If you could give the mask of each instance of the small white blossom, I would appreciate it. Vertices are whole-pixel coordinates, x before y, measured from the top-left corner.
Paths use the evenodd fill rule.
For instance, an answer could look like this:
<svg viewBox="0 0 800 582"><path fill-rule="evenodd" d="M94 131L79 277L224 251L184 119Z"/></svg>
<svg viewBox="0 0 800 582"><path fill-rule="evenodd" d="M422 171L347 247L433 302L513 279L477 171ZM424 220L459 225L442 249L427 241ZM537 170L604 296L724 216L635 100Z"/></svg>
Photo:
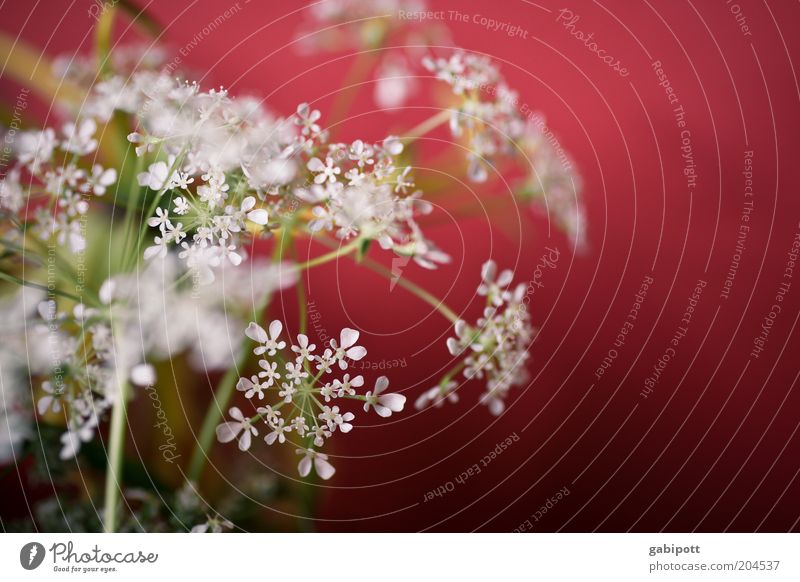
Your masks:
<svg viewBox="0 0 800 582"><path fill-rule="evenodd" d="M250 448L252 436L257 436L258 432L256 428L252 426L250 419L245 418L239 408L233 407L229 409L229 416L235 420L222 423L216 427L216 433L218 440L222 443L226 443L230 442L238 437L238 445L240 450L246 451Z"/></svg>
<svg viewBox="0 0 800 582"><path fill-rule="evenodd" d="M393 393L383 394L389 384L389 379L385 376L379 377L373 390L366 393L366 398L363 409L366 413L371 406L380 417L387 417L391 416L393 412L399 412L403 410L406 401L406 397L402 395Z"/></svg>
<svg viewBox="0 0 800 582"><path fill-rule="evenodd" d="M297 454L304 455L298 465L298 472L303 477L307 477L310 473L312 465L319 476L324 480L330 479L335 474L335 469L328 461L328 456L317 452L312 449L296 449Z"/></svg>

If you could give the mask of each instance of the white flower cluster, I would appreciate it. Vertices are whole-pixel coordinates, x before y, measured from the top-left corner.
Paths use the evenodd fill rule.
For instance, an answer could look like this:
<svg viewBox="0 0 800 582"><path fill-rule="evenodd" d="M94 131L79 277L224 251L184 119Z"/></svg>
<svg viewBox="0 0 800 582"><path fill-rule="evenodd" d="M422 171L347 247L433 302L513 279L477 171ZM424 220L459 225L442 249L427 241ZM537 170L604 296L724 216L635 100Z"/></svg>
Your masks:
<svg viewBox="0 0 800 582"><path fill-rule="evenodd" d="M518 158L524 168L526 177L520 190L523 196L544 207L579 248L585 244L585 212L581 198L581 183L570 159L546 127L542 117L520 106L518 93L509 88L496 66L488 57L456 50L449 58L425 58L422 65L440 80L449 84L458 99L458 106L451 110L450 127L453 137L467 139L468 177L475 182L486 181L497 157L501 155Z"/></svg>
<svg viewBox="0 0 800 582"><path fill-rule="evenodd" d="M218 425L216 432L219 441L225 443L237 440L240 451L246 451L250 448L253 436L260 435L256 424L265 424L268 431L264 438L268 445L288 443L297 447L296 452L302 456L298 469L301 476L306 477L313 467L321 478L328 479L336 472L325 454L318 451L335 432L348 433L353 429L354 412L342 410L336 402L357 401L362 403L365 413L371 408L381 417L389 417L394 412L402 411L406 398L401 394L385 393L389 383L385 376L380 377L372 390L360 395L358 390L366 384L363 376L346 373L339 378L327 379L337 367L342 372L348 369L349 361L359 361L368 353L364 347L357 345L359 332L348 327L341 330L339 341L332 339L321 353L316 353L317 348L304 333L297 335L296 341L287 352L287 343L280 338L284 327L281 321L273 320L266 330L253 321L244 333L257 344L253 351L256 356L265 356L258 360L260 371L250 377L241 377L236 388L255 404L255 415L248 417L236 406L228 410L231 420Z"/></svg>
<svg viewBox="0 0 800 582"><path fill-rule="evenodd" d="M357 140L349 144L327 143L327 135L319 126L320 113L305 104L298 106L296 114L286 119L274 118L253 98L233 98L223 89L202 92L196 84L181 83L153 71L141 71L124 80L114 76L94 86L83 110L106 122L117 109L132 115L138 130L127 136L141 158L149 160L146 170L138 174L138 183L156 196L155 212L147 224L159 231L144 252L146 258L163 257L171 247L179 247L181 257L201 285L213 282L216 269L227 262L237 266L246 256L241 240L244 235L268 234L270 216L304 218L310 231L334 230L340 238L358 237L379 241L382 247L413 258L428 269L450 259L424 237L414 217L431 209L414 190L409 167L399 166L397 159L404 149L399 139L390 137L375 145Z"/></svg>
<svg viewBox="0 0 800 582"><path fill-rule="evenodd" d="M479 379L486 381L486 391L481 397L481 402L489 407L490 412L495 415L501 414L505 408L505 399L511 387L524 385L529 378L526 364L529 357L529 350L537 331L531 324L530 315L525 301L526 285L521 283L511 290L513 274L509 269L498 274L495 262L490 260L482 266L482 282L477 291L478 295L487 297L482 317L473 326L460 319L454 326L455 336L447 339L447 347L451 354L463 359L455 370L462 370L466 380ZM440 384L423 393L416 402L416 408L422 408L430 404L439 405L445 400L457 401L457 386L452 374L445 377Z"/></svg>
<svg viewBox="0 0 800 582"><path fill-rule="evenodd" d="M117 181L117 171L112 168L106 169L89 159L97 147L97 124L90 118L78 122L65 124L58 135L51 127L41 131L28 131L6 135L6 139L12 143L15 156L12 167L0 181L0 216L25 216L29 207L35 208L32 230L43 241L55 240L59 246L67 246L74 254L83 251L87 245L81 222L88 211L91 197L104 195L109 187ZM2 222L9 238L18 239L22 235L11 220Z"/></svg>
<svg viewBox="0 0 800 582"><path fill-rule="evenodd" d="M31 374L48 376L41 386L43 393L36 404L39 414L64 413L68 429L62 436L61 459L72 458L82 445L94 437L98 424L117 399L121 380L138 386L150 386L156 383L155 371L151 363L168 359L181 352L188 352L190 364L203 371L231 367L242 342L240 336L231 332L231 326L241 325L249 301L263 302L266 295L295 281L296 273L291 265L255 262L249 273L233 268L224 278L225 286L218 284L197 289L184 279L185 272L174 253L162 260L148 263L140 272L119 275L105 281L100 290L101 307L74 306L70 314L57 312L55 300L39 301L38 317L29 319L28 341L41 336L50 350L48 365L37 367Z"/></svg>
<svg viewBox="0 0 800 582"><path fill-rule="evenodd" d="M350 144L336 143L328 145L324 157L311 157L306 166L313 175L313 186L295 191L296 197L313 204L313 219L309 225L310 231L334 230L339 239L360 237L370 240L377 240L382 248L393 251L398 255L411 257L424 268L434 269L437 263L449 263L451 258L425 237L415 219L416 215L429 213L433 207L421 198L422 193L415 190L410 167L397 167L396 158L404 149L398 138L391 137L378 144L367 144L358 139Z"/></svg>

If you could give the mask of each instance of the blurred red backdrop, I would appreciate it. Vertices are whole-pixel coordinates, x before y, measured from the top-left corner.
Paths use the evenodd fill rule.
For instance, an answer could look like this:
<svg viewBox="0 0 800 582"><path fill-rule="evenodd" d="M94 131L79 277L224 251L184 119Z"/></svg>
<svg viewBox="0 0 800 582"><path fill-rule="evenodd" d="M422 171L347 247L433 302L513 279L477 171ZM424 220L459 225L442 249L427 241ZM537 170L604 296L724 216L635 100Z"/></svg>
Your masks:
<svg viewBox="0 0 800 582"><path fill-rule="evenodd" d="M526 217L521 238L504 235L505 225L479 218L427 227L431 237L456 257L454 264L431 273L409 264L402 275L445 297L449 305L474 319L481 308L473 298L481 263L490 256L527 281L547 244L562 250L557 267L547 271L532 304L534 322L542 328L533 348L531 385L513 393L507 413L496 419L476 403L480 386L465 384L458 404L395 416L390 422L361 427L334 445L338 474L322 487L315 527L322 530L514 530L527 522L534 531L776 531L799 530L800 460L797 321L800 307L800 280L793 279L760 357L749 356L783 278L793 240L800 229L798 84L794 61L800 54L800 38L790 30L800 14L797 2L738 1L739 22L730 2L569 2L575 29L593 33L596 43L628 68L628 77L615 72L558 20L561 6L548 3L436 0L431 8L468 14L467 21L447 18L455 45L494 57L522 102L543 113L582 173L588 213L589 249L578 257L569 252L567 241L540 218ZM304 17L304 3L221 1L151 2L146 9L167 30L163 39L175 54L230 5L240 9L182 59L211 85L222 84L237 94L265 95L268 106L286 115L305 100L326 114L353 60L352 51L300 55L292 42ZM310 273L310 296L328 333L347 324L362 330L371 362L401 358L408 364L385 372L412 400L436 380L447 362L447 323L416 298L346 261ZM0 28L52 54L90 50L91 40L90 2L48 1L2 4ZM404 112L378 112L368 87L359 93L336 138L376 140L429 117L418 95ZM647 399L640 394L680 323L697 280L707 281L685 336ZM728 298L721 295L735 251L745 202L745 151L752 151L753 208L741 258ZM598 379L596 372L613 345L645 276L653 279L633 329L608 370ZM486 29L475 14L521 26L528 38L512 37ZM685 112L685 129L680 127L655 69L661 67ZM681 130L689 130L697 186L688 187ZM480 460L513 432L520 439L484 467ZM474 189L479 197L504 196L499 184ZM425 502L426 493L450 482L453 490ZM483 470L461 484L455 478L477 463ZM294 294L289 291L281 302L293 322ZM554 504L547 501L565 487L570 493ZM14 91L6 82L3 97L13 99ZM463 195L457 182L454 175L452 195ZM430 137L448 139L444 129ZM366 371L369 382L381 373Z"/></svg>

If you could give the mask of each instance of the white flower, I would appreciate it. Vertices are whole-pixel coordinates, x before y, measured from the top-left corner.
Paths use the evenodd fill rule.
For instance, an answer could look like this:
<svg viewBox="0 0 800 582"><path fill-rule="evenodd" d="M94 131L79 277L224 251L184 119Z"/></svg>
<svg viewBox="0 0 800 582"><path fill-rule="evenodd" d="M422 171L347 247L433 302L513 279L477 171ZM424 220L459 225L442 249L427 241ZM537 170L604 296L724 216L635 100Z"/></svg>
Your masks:
<svg viewBox="0 0 800 582"><path fill-rule="evenodd" d="M513 279L513 272L508 269L504 270L497 277L497 269L495 261L489 260L483 264L481 272L482 284L477 288L477 293L482 296L487 296L488 300L496 306L501 305L510 298L510 294L506 289Z"/></svg>
<svg viewBox="0 0 800 582"><path fill-rule="evenodd" d="M295 453L304 455L298 465L298 472L303 477L307 477L310 473L313 461L313 466L319 476L324 480L330 479L335 474L335 469L328 461L328 456L317 452L312 449L297 449Z"/></svg>
<svg viewBox="0 0 800 582"><path fill-rule="evenodd" d="M284 402L287 403L291 402L293 397L297 392L297 387L293 384L287 384L285 382L281 384L281 389L278 393L278 396L283 398Z"/></svg>
<svg viewBox="0 0 800 582"><path fill-rule="evenodd" d="M320 119L321 115L318 110L311 110L307 103L302 103L298 105L296 112L297 116L295 122L302 127L302 132L305 136L317 134L320 132L320 126L315 123Z"/></svg>
<svg viewBox="0 0 800 582"><path fill-rule="evenodd" d="M322 184L326 182L332 183L337 181L337 177L341 172L341 168L335 165L334 159L328 156L324 164L320 159L315 157L310 160L307 164L307 168L312 172L317 174L314 179L315 184Z"/></svg>
<svg viewBox="0 0 800 582"><path fill-rule="evenodd" d="M151 386L155 384L156 380L156 375L154 367L152 365L145 363L140 363L132 368L130 372L130 379L132 383L138 386Z"/></svg>
<svg viewBox="0 0 800 582"><path fill-rule="evenodd" d="M263 370L258 373L258 376L266 379L264 383L267 388L271 386L282 377L277 371L277 362L271 362L261 359L258 363Z"/></svg>
<svg viewBox="0 0 800 582"><path fill-rule="evenodd" d="M277 350L283 349L286 345L285 341L277 341L282 331L283 327L282 321L274 320L269 324L269 334L260 326L252 321L244 333L252 340L263 345L257 347L253 350L256 355L260 355L266 353L270 356L274 356Z"/></svg>
<svg viewBox="0 0 800 582"><path fill-rule="evenodd" d="M439 385L433 387L423 393L415 402L415 408L421 409L430 404L436 407L441 407L445 400L454 403L458 402L458 395L456 391L457 383L451 380Z"/></svg>
<svg viewBox="0 0 800 582"><path fill-rule="evenodd" d="M271 384L262 385L256 376L254 375L249 379L242 377L238 381L236 386L237 390L245 393L245 397L249 399L258 394L258 399L264 399L264 390Z"/></svg>
<svg viewBox="0 0 800 582"><path fill-rule="evenodd" d="M239 408L233 407L229 409L229 415L235 420L222 423L216 427L216 434L219 442L224 443L230 442L238 437L238 445L240 450L246 451L250 448L252 436L258 436L258 431L252 425L250 419L245 418Z"/></svg>
<svg viewBox="0 0 800 582"><path fill-rule="evenodd" d="M235 525L228 520L218 516L216 517L209 517L206 522L193 526L190 533L205 533L209 532L214 533L221 533L225 529L232 529Z"/></svg>
<svg viewBox="0 0 800 582"><path fill-rule="evenodd" d="M482 268L482 281L477 293L487 296L488 303L474 327L459 319L455 324L456 337L447 339L447 347L452 355L463 357L463 374L466 379L486 379L486 390L479 400L488 406L493 415L500 415L505 407L505 399L510 388L523 385L529 378L526 363L530 356L528 350L536 334L536 329L531 325L529 311L524 301L526 286L520 283L512 292L506 289L513 276L509 271L503 271L495 281L496 267L493 261L488 261ZM452 400L449 393L453 384L446 384L440 388L432 389L418 399L417 406L421 407L430 402L437 404L445 397Z"/></svg>
<svg viewBox="0 0 800 582"><path fill-rule="evenodd" d="M139 186L147 187L153 190L158 191L174 187L175 173L169 174L170 170L170 166L174 163L174 159L170 159L168 162L162 161L155 162L148 167L148 172L143 172L138 174L137 178ZM167 182L169 177L169 183Z"/></svg>
<svg viewBox="0 0 800 582"><path fill-rule="evenodd" d="M40 415L44 415L48 410L52 409L53 412L57 413L61 411L61 396L63 392L63 387L60 391L55 389L50 381L46 381L42 383L42 388L46 394L40 398L37 404L38 410Z"/></svg>
<svg viewBox="0 0 800 582"><path fill-rule="evenodd" d="M96 122L92 118L83 120L79 125L72 123L67 123L63 128L64 140L61 145L64 150L79 155L85 155L94 151L97 146L97 142L93 137L97 128Z"/></svg>
<svg viewBox="0 0 800 582"><path fill-rule="evenodd" d="M281 444L286 442L286 438L285 433L290 432L292 428L291 424L286 427L284 419L279 419L277 423L272 426L273 430L265 436L265 440L268 445L272 445L277 440Z"/></svg>
<svg viewBox="0 0 800 582"><path fill-rule="evenodd" d="M286 370L286 379L296 384L299 384L310 375L306 372L305 372L301 364L297 363L287 362L285 366Z"/></svg>
<svg viewBox="0 0 800 582"><path fill-rule="evenodd" d="M157 257L162 259L166 257L168 253L168 242L165 237L160 237L156 236L154 239L155 245L146 248L143 255L145 260L149 260Z"/></svg>
<svg viewBox="0 0 800 582"><path fill-rule="evenodd" d="M108 187L114 184L117 178L117 173L114 168L104 169L99 164L95 164L92 169L92 174L87 178L87 182L83 190L93 192L95 195L100 196L104 195Z"/></svg>
<svg viewBox="0 0 800 582"><path fill-rule="evenodd" d="M303 363L304 360L313 361L314 357L311 353L316 349L316 344L309 344L309 338L304 334L298 334L297 339L297 345L292 346L292 351L298 354L296 358L296 363Z"/></svg>
<svg viewBox="0 0 800 582"><path fill-rule="evenodd" d="M406 401L406 397L395 393L383 394L389 384L389 379L385 376L380 376L376 382L375 388L371 391L366 393L366 399L364 405L364 411L367 412L371 405L377 414L382 417L389 417L394 412L399 412L403 410Z"/></svg>
<svg viewBox="0 0 800 582"><path fill-rule="evenodd" d="M256 224L263 226L268 223L268 214L266 210L262 209L253 209L256 203L256 199L252 196L248 196L242 201L241 210L242 212L246 213L247 219Z"/></svg>
<svg viewBox="0 0 800 582"><path fill-rule="evenodd" d="M152 217L148 219L147 224L152 227L159 227L163 233L164 226L170 223L168 211L160 207L156 207L156 216Z"/></svg>
<svg viewBox="0 0 800 582"><path fill-rule="evenodd" d="M343 328L340 333L340 344L336 344L336 340L331 340L330 344L333 351L333 357L334 361L338 361L340 369L345 370L348 366L345 358L349 358L356 361L361 360L367 353L366 348L355 345L360 335L358 331L350 328Z"/></svg>
<svg viewBox="0 0 800 582"><path fill-rule="evenodd" d="M42 165L50 162L56 145L56 135L52 128L47 128L42 131L28 131L20 133L14 142L14 147L16 152L17 158L21 164L29 166L34 173L38 172Z"/></svg>
<svg viewBox="0 0 800 582"><path fill-rule="evenodd" d="M173 200L174 206L174 210L175 214L180 215L186 215L189 211L189 205L185 198L181 197L178 197Z"/></svg>
<svg viewBox="0 0 800 582"><path fill-rule="evenodd" d="M349 374L345 374L341 380L334 380L333 386L337 391L337 397L352 396L356 394L355 388L359 388L364 385L364 378L360 374L351 380Z"/></svg>

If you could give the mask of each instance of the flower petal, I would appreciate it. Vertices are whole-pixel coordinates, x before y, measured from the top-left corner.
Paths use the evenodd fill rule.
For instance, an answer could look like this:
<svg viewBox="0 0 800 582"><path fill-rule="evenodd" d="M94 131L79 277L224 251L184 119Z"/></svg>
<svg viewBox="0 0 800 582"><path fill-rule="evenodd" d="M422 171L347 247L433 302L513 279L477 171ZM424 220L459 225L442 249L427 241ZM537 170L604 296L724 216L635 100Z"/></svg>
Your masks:
<svg viewBox="0 0 800 582"><path fill-rule="evenodd" d="M251 211L247 214L247 218L251 221L262 226L268 224L268 214L266 210L262 209L256 209Z"/></svg>
<svg viewBox="0 0 800 582"><path fill-rule="evenodd" d="M311 459L307 456L301 459L298 465L298 471L301 477L307 477L310 473L312 465Z"/></svg>
<svg viewBox="0 0 800 582"><path fill-rule="evenodd" d="M252 340L261 343L265 343L268 338L265 330L260 326L253 322L251 322L248 327L245 331L245 335Z"/></svg>
<svg viewBox="0 0 800 582"><path fill-rule="evenodd" d="M314 460L314 466L318 475L324 480L328 480L333 476L335 472L335 468L326 460L318 456Z"/></svg>
<svg viewBox="0 0 800 582"><path fill-rule="evenodd" d="M283 326L281 320L273 320L269 326L269 334L271 339L276 339L280 335Z"/></svg>
<svg viewBox="0 0 800 582"><path fill-rule="evenodd" d="M360 335L358 331L350 328L343 328L340 333L341 347L346 349L354 345L358 339Z"/></svg>
<svg viewBox="0 0 800 582"><path fill-rule="evenodd" d="M391 394L387 394L379 397L378 402L382 405L388 408L394 412L399 412L403 410L406 401L406 397L402 395L393 393Z"/></svg>
<svg viewBox="0 0 800 582"><path fill-rule="evenodd" d="M228 422L220 424L216 428L216 433L218 441L222 443L228 443L235 439L241 429L241 424L238 422Z"/></svg>
<svg viewBox="0 0 800 582"><path fill-rule="evenodd" d="M357 361L363 358L367 353L367 349L361 346L356 346L349 349L345 352L346 356L353 360Z"/></svg>

